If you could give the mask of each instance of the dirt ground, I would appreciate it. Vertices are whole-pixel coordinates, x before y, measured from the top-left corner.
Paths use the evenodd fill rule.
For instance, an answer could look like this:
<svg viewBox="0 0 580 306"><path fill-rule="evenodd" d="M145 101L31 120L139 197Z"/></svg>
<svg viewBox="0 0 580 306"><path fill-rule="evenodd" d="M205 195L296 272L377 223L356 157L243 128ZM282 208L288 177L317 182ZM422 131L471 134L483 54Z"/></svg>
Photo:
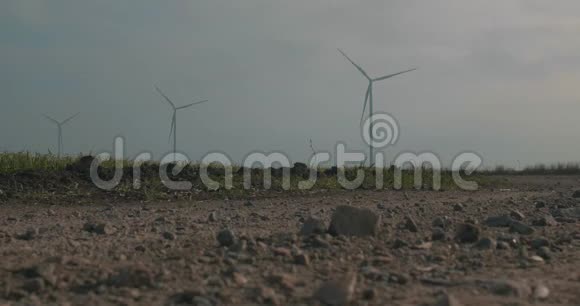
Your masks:
<svg viewBox="0 0 580 306"><path fill-rule="evenodd" d="M580 305L580 200L572 196L580 187L580 176L536 176L532 177L509 177L511 189L471 191L385 191L319 192L299 197L279 195L275 197L240 201L219 201L148 203L96 203L89 205L59 205L55 203L8 203L0 206L0 305L325 305L573 305ZM303 224L311 215L328 225L336 208L341 205L367 208L380 217L378 234L366 237L333 236L326 233L299 234Z"/></svg>

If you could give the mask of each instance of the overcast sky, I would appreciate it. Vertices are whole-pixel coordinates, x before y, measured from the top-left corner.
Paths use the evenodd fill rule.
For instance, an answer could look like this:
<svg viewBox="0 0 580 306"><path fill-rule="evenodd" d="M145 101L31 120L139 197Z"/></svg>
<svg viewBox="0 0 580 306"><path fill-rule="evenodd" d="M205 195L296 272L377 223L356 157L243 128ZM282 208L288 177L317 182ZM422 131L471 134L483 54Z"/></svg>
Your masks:
<svg viewBox="0 0 580 306"><path fill-rule="evenodd" d="M236 162L252 151L284 151L295 161L306 159L310 153L307 139L312 138L317 150L332 150L336 142L345 142L351 150L364 148L358 125L367 82L335 49L342 48L374 77L418 66L419 70L375 85L375 110L391 113L399 121L401 132L399 143L387 150L387 160L402 151L432 151L446 161L462 151L477 151L488 165L580 160L580 1L499 0L414 0L252 1L192 0L188 1L118 0L81 1L45 0L1 0L0 13L0 150L47 152L56 148L56 127L40 116L45 113L60 119L80 111L80 116L64 129L64 149L69 153L110 150L115 135L125 135L129 158L142 151L150 151L158 158L171 149L168 139L172 109L153 90L156 83L179 105L203 98L211 102L178 113L178 147L194 160L211 151L227 152Z"/></svg>

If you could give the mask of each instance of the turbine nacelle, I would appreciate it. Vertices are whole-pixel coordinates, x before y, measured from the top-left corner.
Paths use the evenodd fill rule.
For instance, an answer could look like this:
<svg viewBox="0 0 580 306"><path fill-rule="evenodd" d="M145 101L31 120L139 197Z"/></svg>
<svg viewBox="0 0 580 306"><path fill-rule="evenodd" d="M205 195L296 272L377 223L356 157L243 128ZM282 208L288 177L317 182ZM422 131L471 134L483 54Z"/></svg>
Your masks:
<svg viewBox="0 0 580 306"><path fill-rule="evenodd" d="M161 89L156 86L155 87L156 91L168 102L175 112L176 111L182 109L184 109L195 105L204 103L210 101L208 100L204 100L188 104L183 106L177 107L176 106L173 101L166 96Z"/></svg>
<svg viewBox="0 0 580 306"><path fill-rule="evenodd" d="M76 114L62 121L58 121L55 119L45 114L46 115L43 115L45 118L59 126L62 126L69 122L81 113L76 113Z"/></svg>

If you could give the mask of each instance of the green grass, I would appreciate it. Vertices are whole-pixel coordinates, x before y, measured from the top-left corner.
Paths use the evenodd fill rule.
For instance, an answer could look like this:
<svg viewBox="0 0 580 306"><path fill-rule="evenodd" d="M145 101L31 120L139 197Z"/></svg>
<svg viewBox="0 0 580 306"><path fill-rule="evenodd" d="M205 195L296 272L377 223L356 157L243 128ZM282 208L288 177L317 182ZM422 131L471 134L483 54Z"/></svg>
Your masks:
<svg viewBox="0 0 580 306"><path fill-rule="evenodd" d="M9 174L18 172L31 170L42 171L55 171L64 170L66 166L75 162L78 158L68 157L60 157L50 154L43 154L23 152L17 153L0 153L0 174Z"/></svg>

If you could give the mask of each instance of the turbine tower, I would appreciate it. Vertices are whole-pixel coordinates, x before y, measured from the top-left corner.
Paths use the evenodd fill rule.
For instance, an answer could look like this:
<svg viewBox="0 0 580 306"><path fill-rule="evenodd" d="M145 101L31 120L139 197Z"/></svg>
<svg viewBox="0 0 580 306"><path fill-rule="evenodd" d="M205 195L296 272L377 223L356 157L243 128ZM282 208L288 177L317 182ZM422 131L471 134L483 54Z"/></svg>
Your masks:
<svg viewBox="0 0 580 306"><path fill-rule="evenodd" d="M366 93L360 122L361 126L364 118L367 103L369 103L369 117L373 117L373 88L374 82L381 81L400 75L406 73L417 70L417 68L407 70L396 73L383 76L382 77L372 78L358 65L352 60L340 49L338 50L350 63L356 67L359 71L368 81L368 85ZM373 166L374 162L373 149L373 123L371 119L369 127L369 137L370 141L369 146L369 166Z"/></svg>
<svg viewBox="0 0 580 306"><path fill-rule="evenodd" d="M173 110L172 120L169 137L170 141L173 135L173 148L174 162L176 162L177 144L177 125L176 121L177 117L177 111L179 110L188 108L195 105L203 103L208 102L208 100L204 100L197 102L191 103L183 106L177 107L156 85L155 87L156 91L169 103Z"/></svg>
<svg viewBox="0 0 580 306"><path fill-rule="evenodd" d="M58 121L51 117L47 115L44 115L44 117L56 124L58 129L57 148L57 156L60 157L63 150L63 145L62 128L65 124L69 122L74 118L80 114L78 113L62 121Z"/></svg>

